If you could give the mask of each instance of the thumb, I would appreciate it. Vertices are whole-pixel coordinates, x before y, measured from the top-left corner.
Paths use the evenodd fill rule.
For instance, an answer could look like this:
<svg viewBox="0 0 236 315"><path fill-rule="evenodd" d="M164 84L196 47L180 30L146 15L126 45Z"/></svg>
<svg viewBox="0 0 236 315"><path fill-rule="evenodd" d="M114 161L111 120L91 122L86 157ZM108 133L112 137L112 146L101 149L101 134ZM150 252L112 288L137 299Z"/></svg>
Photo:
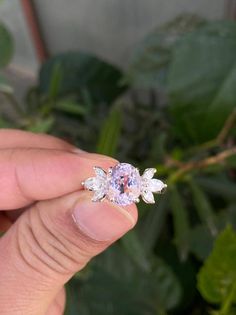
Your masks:
<svg viewBox="0 0 236 315"><path fill-rule="evenodd" d="M99 203L91 202L91 194L86 191L80 191L52 200L38 202L25 211L17 221L0 240L0 268L1 272L0 295L1 315L9 314L20 315L44 315L61 288L74 274L85 266L91 258L100 253L134 226L137 219L137 210L135 205L123 208L106 201Z"/></svg>

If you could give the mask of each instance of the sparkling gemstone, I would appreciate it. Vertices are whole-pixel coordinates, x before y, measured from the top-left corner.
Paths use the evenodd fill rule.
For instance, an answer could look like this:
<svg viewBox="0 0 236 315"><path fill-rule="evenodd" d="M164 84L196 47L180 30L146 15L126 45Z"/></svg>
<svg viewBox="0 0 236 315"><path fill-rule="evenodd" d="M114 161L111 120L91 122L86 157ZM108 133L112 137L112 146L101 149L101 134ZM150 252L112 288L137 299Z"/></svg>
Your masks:
<svg viewBox="0 0 236 315"><path fill-rule="evenodd" d="M154 178L152 179L147 180L144 178L142 178L142 191L150 191L154 193L160 193L164 191L166 187L166 184L165 184L160 180Z"/></svg>
<svg viewBox="0 0 236 315"><path fill-rule="evenodd" d="M94 169L96 176L100 178L104 178L105 180L106 176L106 173L101 167L95 166Z"/></svg>
<svg viewBox="0 0 236 315"><path fill-rule="evenodd" d="M154 168L149 168L145 170L143 175L142 176L143 179L147 179L147 180L152 178L156 172L156 169Z"/></svg>
<svg viewBox="0 0 236 315"><path fill-rule="evenodd" d="M141 192L141 178L138 169L127 163L121 163L114 166L112 170L108 177L108 188L107 195L108 199L120 205L129 205L137 200Z"/></svg>
<svg viewBox="0 0 236 315"><path fill-rule="evenodd" d="M105 195L105 190L101 190L103 189L96 191L95 190L94 196L93 194L92 201L96 202L99 201L101 201L104 197L105 199L106 193Z"/></svg>
<svg viewBox="0 0 236 315"><path fill-rule="evenodd" d="M84 183L84 187L87 189L95 192L93 197L92 200L94 201L98 201L104 198L106 194L107 188L107 182L106 177L91 177L93 178L88 178Z"/></svg>
<svg viewBox="0 0 236 315"><path fill-rule="evenodd" d="M94 190L97 184L96 183L96 179L93 177L91 178L86 179L84 183L84 187L89 190Z"/></svg>
<svg viewBox="0 0 236 315"><path fill-rule="evenodd" d="M142 193L142 197L145 202L151 204L155 203L155 200L152 192L150 191L145 191Z"/></svg>
<svg viewBox="0 0 236 315"><path fill-rule="evenodd" d="M166 183L165 185L161 180L155 179L151 179L148 186L149 190L150 190L155 193L160 193L164 191L166 187Z"/></svg>

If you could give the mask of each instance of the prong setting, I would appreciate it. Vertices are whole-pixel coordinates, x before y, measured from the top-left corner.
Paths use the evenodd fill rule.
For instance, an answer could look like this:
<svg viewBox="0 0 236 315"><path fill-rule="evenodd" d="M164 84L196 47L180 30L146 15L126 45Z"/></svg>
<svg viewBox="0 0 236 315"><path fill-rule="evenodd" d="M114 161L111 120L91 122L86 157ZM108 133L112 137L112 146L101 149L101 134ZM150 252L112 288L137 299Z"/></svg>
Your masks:
<svg viewBox="0 0 236 315"><path fill-rule="evenodd" d="M113 168L111 167L109 167L108 172L109 175L113 174L112 173Z"/></svg>

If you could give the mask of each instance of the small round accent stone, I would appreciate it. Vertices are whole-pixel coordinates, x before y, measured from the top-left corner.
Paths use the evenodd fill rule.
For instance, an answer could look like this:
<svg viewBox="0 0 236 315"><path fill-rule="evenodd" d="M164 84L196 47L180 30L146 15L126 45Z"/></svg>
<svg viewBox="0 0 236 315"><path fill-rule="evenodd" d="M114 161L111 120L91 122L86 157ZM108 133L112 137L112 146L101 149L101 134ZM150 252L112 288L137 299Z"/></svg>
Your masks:
<svg viewBox="0 0 236 315"><path fill-rule="evenodd" d="M107 195L108 199L118 204L123 206L128 205L133 203L137 200L140 195L141 191L141 177L139 173L138 169L127 163L120 163L113 167L111 172L108 177L108 190Z"/></svg>

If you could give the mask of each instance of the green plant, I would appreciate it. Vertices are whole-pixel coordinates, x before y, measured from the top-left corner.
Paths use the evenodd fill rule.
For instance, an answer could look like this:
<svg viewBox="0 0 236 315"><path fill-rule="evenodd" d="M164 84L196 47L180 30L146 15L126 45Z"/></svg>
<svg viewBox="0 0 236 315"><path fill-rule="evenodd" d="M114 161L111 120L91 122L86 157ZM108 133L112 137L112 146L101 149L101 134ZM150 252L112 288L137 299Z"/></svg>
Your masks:
<svg viewBox="0 0 236 315"><path fill-rule="evenodd" d="M157 167L159 177L163 177L169 186L166 194L157 199L157 205L139 204L139 221L137 227L89 265L86 270L76 276L68 286L69 298L67 314L92 314L115 315L119 314L178 315L204 315L213 309L212 302L220 305L220 315L233 314L234 293L227 289L225 295L212 299L206 284L211 285L212 292L216 292L220 278L215 278L215 270L224 266L229 271L227 280L230 285L234 282L233 256L224 242L236 247L234 231L228 228L223 234L219 234L229 223L236 228L236 187L235 180L236 154L235 137L236 109L235 78L236 23L227 21L207 21L193 15L182 15L170 23L156 30L140 43L126 73L95 57L82 53L69 53L53 57L43 65L39 75L39 85L29 90L23 108L11 97L6 99L16 111L14 117L2 112L5 125L24 129L51 133L64 138L85 149L113 156L120 160L138 165L142 170L153 165ZM226 252L225 256L220 253L221 262L216 259L221 246ZM123 91L128 91L126 98L122 97ZM207 275L212 275L211 279L206 281ZM139 96L140 87L143 93Z"/></svg>
<svg viewBox="0 0 236 315"><path fill-rule="evenodd" d="M212 314L225 315L229 315L234 313L235 311L232 306L236 301L236 233L229 225L217 238L212 252L205 262L203 267L202 267L198 276L198 286L200 291L203 296L209 303L216 304L220 305L220 311L213 311Z"/></svg>
<svg viewBox="0 0 236 315"><path fill-rule="evenodd" d="M10 61L13 54L13 41L11 35L5 26L1 23L0 24L0 70L6 66ZM11 87L8 84L2 73L0 71L0 92L5 93L11 93L12 91Z"/></svg>

